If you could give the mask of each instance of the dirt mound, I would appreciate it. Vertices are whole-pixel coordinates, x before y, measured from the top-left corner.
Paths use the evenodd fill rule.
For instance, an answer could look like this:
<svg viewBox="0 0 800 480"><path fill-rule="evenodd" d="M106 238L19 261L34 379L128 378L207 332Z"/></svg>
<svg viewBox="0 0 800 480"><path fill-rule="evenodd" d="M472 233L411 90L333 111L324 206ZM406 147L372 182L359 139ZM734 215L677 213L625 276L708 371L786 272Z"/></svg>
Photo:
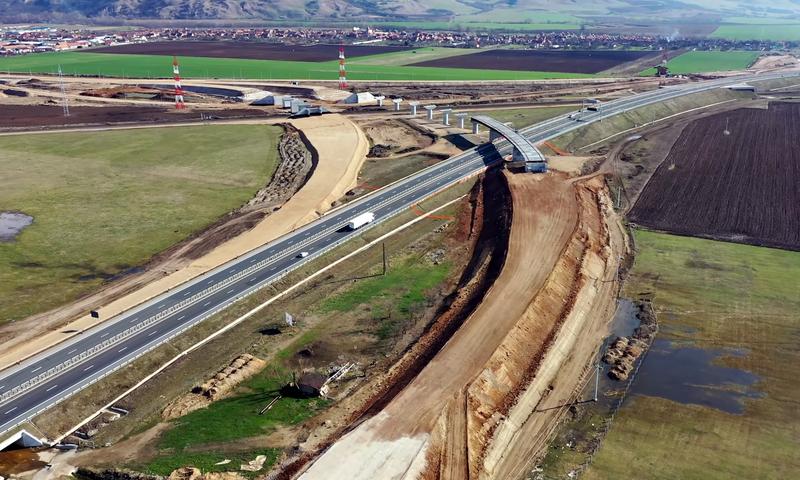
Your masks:
<svg viewBox="0 0 800 480"><path fill-rule="evenodd" d="M175 401L166 407L162 413L162 419L169 420L180 417L192 411L206 407L212 402L223 397L233 389L236 385L262 370L267 363L249 354L243 354L235 359L227 366L202 384L193 388L192 392Z"/></svg>

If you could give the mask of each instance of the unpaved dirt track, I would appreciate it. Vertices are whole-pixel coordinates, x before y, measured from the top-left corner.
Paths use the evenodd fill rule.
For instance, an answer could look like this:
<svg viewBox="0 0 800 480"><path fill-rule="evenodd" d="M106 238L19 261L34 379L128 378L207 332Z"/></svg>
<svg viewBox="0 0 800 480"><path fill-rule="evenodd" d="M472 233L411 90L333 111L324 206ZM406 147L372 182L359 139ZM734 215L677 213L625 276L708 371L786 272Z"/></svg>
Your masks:
<svg viewBox="0 0 800 480"><path fill-rule="evenodd" d="M535 199L515 206L507 259L503 270L481 304L445 346L411 383L380 412L337 442L311 466L302 478L313 479L347 478L360 479L375 479L414 478L425 469L432 435L438 422L450 423L453 428L445 428L454 443L465 444L464 401L465 389L482 370L536 293L545 283L575 228L578 220L578 203L572 186L559 174L527 178L536 179L516 188L517 194ZM455 455L446 468L459 478L467 467L465 458Z"/></svg>

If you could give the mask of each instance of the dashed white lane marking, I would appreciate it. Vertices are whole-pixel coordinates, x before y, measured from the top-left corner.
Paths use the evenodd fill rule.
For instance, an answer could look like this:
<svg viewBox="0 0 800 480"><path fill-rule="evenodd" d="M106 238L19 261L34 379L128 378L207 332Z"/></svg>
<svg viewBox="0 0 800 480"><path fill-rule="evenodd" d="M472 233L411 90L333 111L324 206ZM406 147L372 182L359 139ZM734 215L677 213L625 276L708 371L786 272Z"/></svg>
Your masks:
<svg viewBox="0 0 800 480"><path fill-rule="evenodd" d="M13 408L5 412L5 415L7 415L11 413L17 409L19 407L13 407Z"/></svg>
<svg viewBox="0 0 800 480"><path fill-rule="evenodd" d="M139 317L136 317L132 319L128 322L130 323L133 323L138 320Z"/></svg>
<svg viewBox="0 0 800 480"><path fill-rule="evenodd" d="M53 385L53 386L47 389L46 388L46 392L49 392L54 389L58 387L58 385Z"/></svg>
<svg viewBox="0 0 800 480"><path fill-rule="evenodd" d="M31 373L34 373L42 368L41 366L40 366L36 368L32 370L31 369Z"/></svg>
<svg viewBox="0 0 800 480"><path fill-rule="evenodd" d="M125 347L121 348L119 351L118 349L118 353L122 353L123 351L127 350L128 347Z"/></svg>
<svg viewBox="0 0 800 480"><path fill-rule="evenodd" d="M83 370L83 371L87 371L93 368L93 365L90 365Z"/></svg>
<svg viewBox="0 0 800 480"><path fill-rule="evenodd" d="M184 296L188 296L191 292L191 290L187 290L184 294L183 296L186 297Z"/></svg>
<svg viewBox="0 0 800 480"><path fill-rule="evenodd" d="M101 338L105 338L104 337L110 334L107 332L103 334L99 337Z"/></svg>
<svg viewBox="0 0 800 480"><path fill-rule="evenodd" d="M258 259L256 258L254 258L250 260L250 263L255 263Z"/></svg>
<svg viewBox="0 0 800 480"><path fill-rule="evenodd" d="M182 316L177 319L180 320L181 320L186 317L186 315L182 315Z"/></svg>
<svg viewBox="0 0 800 480"><path fill-rule="evenodd" d="M68 352L66 353L69 354L70 354L76 351L77 351L77 349L73 349Z"/></svg>
<svg viewBox="0 0 800 480"><path fill-rule="evenodd" d="M164 304L162 304L157 307L157 308L161 309L162 308L166 305Z"/></svg>
<svg viewBox="0 0 800 480"><path fill-rule="evenodd" d="M227 293L229 294L234 292L234 289L230 289Z"/></svg>
<svg viewBox="0 0 800 480"><path fill-rule="evenodd" d="M148 333L148 337L149 337L157 333L157 330L152 331L149 335Z"/></svg>
<svg viewBox="0 0 800 480"><path fill-rule="evenodd" d="M203 307L204 307L208 306L210 303L210 301L209 301L205 303L204 302Z"/></svg>

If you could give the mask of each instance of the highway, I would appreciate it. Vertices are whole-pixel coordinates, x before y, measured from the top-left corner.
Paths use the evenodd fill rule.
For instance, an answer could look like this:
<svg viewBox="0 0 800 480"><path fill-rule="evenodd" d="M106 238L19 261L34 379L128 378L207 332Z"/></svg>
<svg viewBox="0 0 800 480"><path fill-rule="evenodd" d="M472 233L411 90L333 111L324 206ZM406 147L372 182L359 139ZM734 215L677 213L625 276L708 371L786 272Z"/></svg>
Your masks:
<svg viewBox="0 0 800 480"><path fill-rule="evenodd" d="M466 151L332 211L315 221L111 319L0 373L0 435L134 360L205 319L280 278L296 268L407 209L424 199L471 176L478 174L510 152L511 145L503 140ZM742 76L660 89L606 103L599 112L581 112L579 122L561 115L520 131L533 143L553 138L596 121L645 105L676 97L750 80L763 80L798 74L770 74L758 76ZM351 218L363 212L373 212L377 220L359 230L350 231L343 227ZM304 251L310 254L304 258L297 256Z"/></svg>

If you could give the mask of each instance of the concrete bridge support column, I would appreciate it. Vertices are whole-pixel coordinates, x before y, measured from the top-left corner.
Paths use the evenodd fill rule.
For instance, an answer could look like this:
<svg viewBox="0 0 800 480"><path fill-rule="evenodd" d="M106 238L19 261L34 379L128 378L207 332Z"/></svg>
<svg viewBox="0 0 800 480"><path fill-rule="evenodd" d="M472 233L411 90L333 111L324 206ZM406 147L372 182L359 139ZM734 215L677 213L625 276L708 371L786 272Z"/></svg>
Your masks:
<svg viewBox="0 0 800 480"><path fill-rule="evenodd" d="M473 120L472 123L472 133L474 134L478 134L480 129L479 128L480 124L477 122Z"/></svg>
<svg viewBox="0 0 800 480"><path fill-rule="evenodd" d="M459 128L461 129L465 129L465 120L467 115L464 113L458 113L460 114L456 114L456 115L458 119Z"/></svg>
<svg viewBox="0 0 800 480"><path fill-rule="evenodd" d="M490 142L492 142L497 139L501 137L502 135L495 131L490 129L490 134L489 138Z"/></svg>

